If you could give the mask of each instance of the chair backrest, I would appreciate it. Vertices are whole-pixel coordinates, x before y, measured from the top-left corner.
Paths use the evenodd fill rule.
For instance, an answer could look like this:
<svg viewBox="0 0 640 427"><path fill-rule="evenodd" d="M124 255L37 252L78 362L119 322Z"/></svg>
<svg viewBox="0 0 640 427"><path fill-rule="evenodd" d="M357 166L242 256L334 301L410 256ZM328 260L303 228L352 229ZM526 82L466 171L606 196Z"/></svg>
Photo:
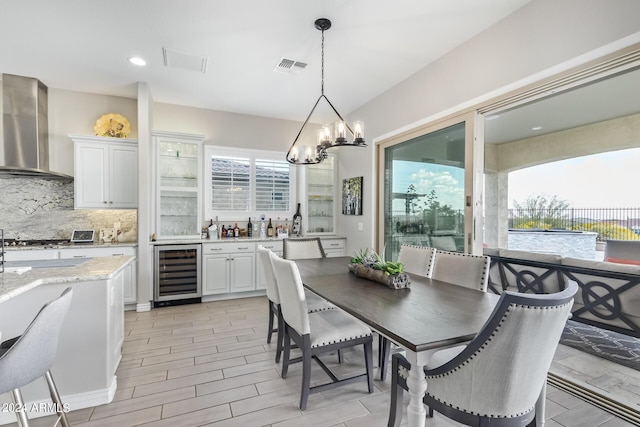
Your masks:
<svg viewBox="0 0 640 427"><path fill-rule="evenodd" d="M310 334L310 330L307 303L304 290L297 266L294 261L286 260L279 257L275 254L271 252L272 261L280 298L281 309L284 320L290 326L300 335Z"/></svg>
<svg viewBox="0 0 640 427"><path fill-rule="evenodd" d="M436 250L433 271L431 277L435 279L477 290L486 291L487 287L490 258L487 256L481 256L461 253Z"/></svg>
<svg viewBox="0 0 640 427"><path fill-rule="evenodd" d="M320 238L306 238L290 239L288 238L283 240L283 258L290 260L305 259L324 258L326 257Z"/></svg>
<svg viewBox="0 0 640 427"><path fill-rule="evenodd" d="M70 306L72 295L72 288L66 288L60 297L44 305L31 323L16 342L0 358L0 394L23 386L44 375L50 368L56 356L58 341L64 319Z"/></svg>
<svg viewBox="0 0 640 427"><path fill-rule="evenodd" d="M274 273L270 254L271 250L265 248L261 245L257 245L257 252L266 283L266 292L269 300L276 304L280 304L280 299L275 276Z"/></svg>
<svg viewBox="0 0 640 427"><path fill-rule="evenodd" d="M563 330L570 313L578 286L576 282L570 281L562 292L551 294L522 294L505 291L501 296L491 315L478 334L457 356L439 367L425 371L429 385L427 394L450 406L482 416L501 417L511 417L529 412L535 405L541 391Z"/></svg>
<svg viewBox="0 0 640 427"><path fill-rule="evenodd" d="M400 251L398 257L398 262L403 264L405 272L420 275L426 277L431 277L433 269L433 264L436 252L435 248L421 246L408 245L404 244L400 247Z"/></svg>

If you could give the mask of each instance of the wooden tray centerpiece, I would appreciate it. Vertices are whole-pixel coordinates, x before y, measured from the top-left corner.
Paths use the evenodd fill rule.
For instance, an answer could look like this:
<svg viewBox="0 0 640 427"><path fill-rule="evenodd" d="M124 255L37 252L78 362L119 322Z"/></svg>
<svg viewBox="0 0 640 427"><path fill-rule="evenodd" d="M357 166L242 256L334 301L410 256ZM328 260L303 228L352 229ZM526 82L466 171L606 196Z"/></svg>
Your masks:
<svg viewBox="0 0 640 427"><path fill-rule="evenodd" d="M367 249L358 251L352 258L351 262L348 266L349 270L357 276L383 284L392 289L398 289L407 288L411 285L408 275L404 272L404 268L403 264L398 262L386 261L374 251Z"/></svg>

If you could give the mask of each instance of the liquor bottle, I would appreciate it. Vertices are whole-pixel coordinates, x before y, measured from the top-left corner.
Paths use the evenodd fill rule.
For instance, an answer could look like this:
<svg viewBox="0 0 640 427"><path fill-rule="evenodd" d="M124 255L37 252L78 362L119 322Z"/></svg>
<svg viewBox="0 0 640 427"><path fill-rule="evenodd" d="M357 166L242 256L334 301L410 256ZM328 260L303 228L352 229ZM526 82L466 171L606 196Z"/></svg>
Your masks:
<svg viewBox="0 0 640 427"><path fill-rule="evenodd" d="M282 224L280 220L280 217L278 217L276 223L275 232L275 236L278 237L279 237L282 230Z"/></svg>
<svg viewBox="0 0 640 427"><path fill-rule="evenodd" d="M260 238L263 239L267 237L267 232L264 215L261 215L260 234Z"/></svg>
<svg viewBox="0 0 640 427"><path fill-rule="evenodd" d="M222 225L220 235L221 238L226 238L227 236L227 231L224 226L225 225Z"/></svg>
<svg viewBox="0 0 640 427"><path fill-rule="evenodd" d="M253 225L251 221L251 217L249 217L249 220L247 226L247 237L250 238L252 237L253 227Z"/></svg>
<svg viewBox="0 0 640 427"><path fill-rule="evenodd" d="M231 225L228 225L227 230L226 238L230 238L234 237L234 233L233 229Z"/></svg>
<svg viewBox="0 0 640 427"><path fill-rule="evenodd" d="M273 237L274 235L274 230L272 225L271 218L269 218L269 222L267 226L267 237Z"/></svg>
<svg viewBox="0 0 640 427"><path fill-rule="evenodd" d="M292 231L292 235L299 236L301 235L302 222L302 218L300 210L302 204L298 203L297 206L297 210L293 217Z"/></svg>
<svg viewBox="0 0 640 427"><path fill-rule="evenodd" d="M218 231L217 216L215 223L211 218L211 222L208 228L208 231L209 239L214 240L218 240L219 236L218 235Z"/></svg>
<svg viewBox="0 0 640 427"><path fill-rule="evenodd" d="M234 228L234 237L238 238L239 236L240 238L240 230L237 223L235 223Z"/></svg>

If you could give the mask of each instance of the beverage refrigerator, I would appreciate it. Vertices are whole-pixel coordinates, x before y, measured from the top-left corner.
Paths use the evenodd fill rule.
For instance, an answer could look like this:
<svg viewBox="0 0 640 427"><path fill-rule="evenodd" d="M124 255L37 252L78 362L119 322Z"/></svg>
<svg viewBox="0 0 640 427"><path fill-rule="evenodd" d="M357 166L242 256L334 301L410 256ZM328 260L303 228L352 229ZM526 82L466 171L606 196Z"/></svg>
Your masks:
<svg viewBox="0 0 640 427"><path fill-rule="evenodd" d="M201 270L200 265L201 255L201 244L176 244L174 245L155 245L154 270L154 307L201 302Z"/></svg>

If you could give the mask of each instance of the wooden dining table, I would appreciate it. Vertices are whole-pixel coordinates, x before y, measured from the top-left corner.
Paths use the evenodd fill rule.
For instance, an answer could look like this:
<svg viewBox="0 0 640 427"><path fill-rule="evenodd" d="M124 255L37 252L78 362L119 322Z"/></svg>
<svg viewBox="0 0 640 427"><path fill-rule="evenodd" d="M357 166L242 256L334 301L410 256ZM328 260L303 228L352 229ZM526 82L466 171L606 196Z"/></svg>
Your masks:
<svg viewBox="0 0 640 427"><path fill-rule="evenodd" d="M407 409L408 426L425 426L426 411L422 401L427 388L427 381L421 372L436 351L470 341L479 331L490 315L499 298L498 295L479 291L416 275L410 275L410 287L401 289L392 289L380 283L356 276L348 270L350 258L346 257L300 260L296 261L304 286L367 324L373 329L405 349L406 356L412 367L407 380L410 398Z"/></svg>

